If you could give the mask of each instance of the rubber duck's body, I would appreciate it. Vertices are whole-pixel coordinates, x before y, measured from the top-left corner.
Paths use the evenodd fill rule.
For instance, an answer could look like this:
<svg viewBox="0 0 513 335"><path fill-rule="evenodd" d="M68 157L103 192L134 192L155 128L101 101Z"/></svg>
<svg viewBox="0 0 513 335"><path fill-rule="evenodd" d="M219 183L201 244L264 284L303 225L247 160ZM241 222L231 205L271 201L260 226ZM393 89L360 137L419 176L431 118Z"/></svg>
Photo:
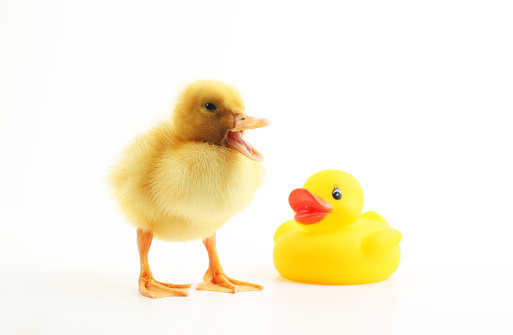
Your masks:
<svg viewBox="0 0 513 335"><path fill-rule="evenodd" d="M289 197L289 202L295 213L295 219L286 222L279 227L275 234L274 261L275 267L282 276L291 280L316 284L360 284L381 281L393 274L399 265L400 257L399 243L401 239L400 232L391 228L381 216L374 212L361 213L363 206L363 193L357 180L347 173L336 170L326 170L317 173L308 179L303 188L294 190Z"/></svg>

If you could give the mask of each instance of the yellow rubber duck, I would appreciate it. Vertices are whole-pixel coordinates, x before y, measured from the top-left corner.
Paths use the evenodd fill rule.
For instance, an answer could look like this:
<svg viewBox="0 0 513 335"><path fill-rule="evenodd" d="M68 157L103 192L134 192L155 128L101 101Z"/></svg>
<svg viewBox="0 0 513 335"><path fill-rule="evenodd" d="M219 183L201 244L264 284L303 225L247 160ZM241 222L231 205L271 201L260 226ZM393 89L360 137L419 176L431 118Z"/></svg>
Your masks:
<svg viewBox="0 0 513 335"><path fill-rule="evenodd" d="M391 276L398 267L400 260L399 243L401 239L401 233L391 228L379 214L371 211L361 214L363 206L363 193L360 185L356 179L348 173L337 170L325 170L315 174L308 179L302 188L292 191L289 197L289 203L295 213L294 219L283 223L277 230L274 237L275 244L273 256L276 269L285 278L296 281L315 284L360 284L381 281Z"/></svg>

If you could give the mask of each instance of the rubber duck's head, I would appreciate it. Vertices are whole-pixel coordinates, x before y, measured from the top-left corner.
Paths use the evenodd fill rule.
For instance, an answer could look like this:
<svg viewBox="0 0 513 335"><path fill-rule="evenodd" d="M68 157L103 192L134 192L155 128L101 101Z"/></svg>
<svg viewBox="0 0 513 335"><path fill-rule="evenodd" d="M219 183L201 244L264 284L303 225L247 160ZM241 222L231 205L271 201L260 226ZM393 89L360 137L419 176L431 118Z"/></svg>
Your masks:
<svg viewBox="0 0 513 335"><path fill-rule="evenodd" d="M337 170L324 170L313 175L305 182L304 187L292 191L289 197L289 203L295 214L294 219L298 222L304 225L306 229L335 229L355 223L363 207L363 193L360 185L356 179L348 173Z"/></svg>

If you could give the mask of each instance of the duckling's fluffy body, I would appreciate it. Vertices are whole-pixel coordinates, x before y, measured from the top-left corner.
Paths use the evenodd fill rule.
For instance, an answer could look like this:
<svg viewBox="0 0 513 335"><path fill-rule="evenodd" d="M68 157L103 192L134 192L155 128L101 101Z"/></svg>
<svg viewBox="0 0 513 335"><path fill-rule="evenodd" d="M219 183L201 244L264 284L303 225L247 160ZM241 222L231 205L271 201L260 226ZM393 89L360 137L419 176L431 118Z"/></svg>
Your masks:
<svg viewBox="0 0 513 335"><path fill-rule="evenodd" d="M218 228L252 201L254 193L262 181L263 170L260 163L246 158L238 152L227 147L204 142L192 141L181 141L174 133L172 121L160 124L138 138L130 145L113 171L110 182L123 212L131 223L137 227L152 232L157 238L174 241L183 241L204 238L213 234Z"/></svg>
<svg viewBox="0 0 513 335"><path fill-rule="evenodd" d="M256 190L261 183L263 171L260 163L264 158L244 137L245 130L268 126L271 121L246 115L242 97L236 88L223 82L212 80L200 80L188 84L179 96L173 114L169 120L159 123L148 132L140 136L125 150L110 176L110 184L123 212L130 223L137 227L137 243L141 265L138 288L142 295L151 298L158 298L170 296L187 296L191 284L181 285L159 282L154 278L149 265L148 256L153 237L173 241L202 239L209 256L209 267L201 283L195 287L199 290L234 293L242 291L262 291L262 286L229 278L223 271L216 249L216 230L230 218L250 203Z"/></svg>
<svg viewBox="0 0 513 335"><path fill-rule="evenodd" d="M243 132L239 132L239 137L229 138L231 130L244 123L254 127L254 118L245 115L244 102L238 90L231 85L216 80L200 80L187 85L180 94L170 119L159 123L148 132L138 137L125 151L110 175L110 184L121 207L129 222L142 230L152 232L155 237L166 240L179 241L192 240L212 236L221 225L251 202L254 194L262 179L261 156L253 147L242 139ZM207 104L215 105L214 110L206 109Z"/></svg>

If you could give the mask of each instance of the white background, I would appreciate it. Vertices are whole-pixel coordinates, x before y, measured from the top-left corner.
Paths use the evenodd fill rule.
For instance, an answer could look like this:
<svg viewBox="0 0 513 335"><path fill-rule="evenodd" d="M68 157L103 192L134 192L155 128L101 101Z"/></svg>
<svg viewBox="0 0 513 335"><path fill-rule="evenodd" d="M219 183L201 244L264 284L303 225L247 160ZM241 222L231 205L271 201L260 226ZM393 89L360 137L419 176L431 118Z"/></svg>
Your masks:
<svg viewBox="0 0 513 335"><path fill-rule="evenodd" d="M1 334L224 333L413 334L448 333L512 334L513 264L512 219L513 6L510 1L347 1L336 2L226 1L33 1L1 0L0 5L0 328ZM190 297L150 300L137 294L138 259L134 229L123 221L105 185L105 177L117 154L135 136L171 112L176 93L187 81L205 78L221 79L237 86L245 97L247 114L272 119L273 126L248 132L249 141L264 154L267 176L252 205L218 231L218 249L227 275L265 285L264 291L233 295L191 290ZM349 172L361 182L366 202L363 210L375 210L403 234L401 265L389 281L360 286L318 286L294 283L281 279L271 263L274 229L293 216L287 202L288 194L315 172L332 167ZM179 244L155 242L150 252L150 264L158 281L199 284L207 265L207 255L200 241Z"/></svg>

